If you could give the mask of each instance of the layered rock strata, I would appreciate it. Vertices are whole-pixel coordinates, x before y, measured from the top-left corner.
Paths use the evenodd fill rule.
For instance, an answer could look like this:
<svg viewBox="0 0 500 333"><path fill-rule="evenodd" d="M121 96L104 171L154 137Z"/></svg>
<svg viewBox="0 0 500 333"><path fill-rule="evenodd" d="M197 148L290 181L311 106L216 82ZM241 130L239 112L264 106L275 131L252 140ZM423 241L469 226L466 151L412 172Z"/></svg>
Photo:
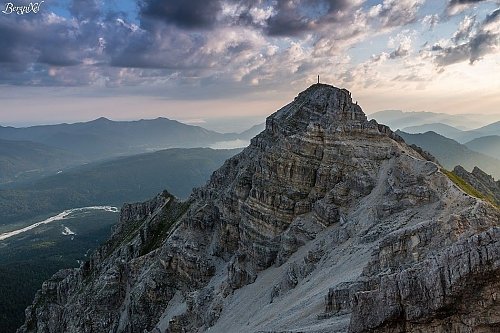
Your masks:
<svg viewBox="0 0 500 333"><path fill-rule="evenodd" d="M19 332L376 332L496 332L500 324L499 270L500 266L500 212L493 205L467 194L454 185L430 157L410 147L387 127L368 120L348 91L317 83L299 94L295 100L269 117L264 131L253 139L249 147L228 161L213 174L207 185L194 191L189 200L180 203L166 192L145 204L125 205L111 239L78 269L61 271L45 283L26 312L27 318Z"/></svg>

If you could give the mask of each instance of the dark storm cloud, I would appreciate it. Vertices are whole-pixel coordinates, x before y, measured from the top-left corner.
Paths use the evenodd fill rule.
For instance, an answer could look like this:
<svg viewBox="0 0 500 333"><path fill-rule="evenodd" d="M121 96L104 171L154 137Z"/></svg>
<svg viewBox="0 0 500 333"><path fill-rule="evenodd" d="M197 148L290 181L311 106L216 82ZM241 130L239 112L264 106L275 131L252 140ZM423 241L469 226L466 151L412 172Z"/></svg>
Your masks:
<svg viewBox="0 0 500 333"><path fill-rule="evenodd" d="M28 85L33 84L33 80L37 80L39 78L34 78L34 74L37 74L41 76L45 76L43 65L36 65L28 71L25 64L8 62L10 63L0 61L0 84L21 85Z"/></svg>
<svg viewBox="0 0 500 333"><path fill-rule="evenodd" d="M466 5L479 3L486 0L450 0L448 4L448 6Z"/></svg>
<svg viewBox="0 0 500 333"><path fill-rule="evenodd" d="M296 36L312 29L312 25L310 20L298 18L293 18L293 16L287 14L281 13L270 18L267 23L268 25L266 31L268 35L273 36Z"/></svg>
<svg viewBox="0 0 500 333"><path fill-rule="evenodd" d="M211 29L218 25L234 25L251 26L262 30L267 34L273 36L296 36L302 33L315 30L322 25L335 20L338 12L353 7L348 0L298 0L294 1L286 0L269 1L249 0L186 0L182 1L174 0L141 0L140 5L140 13L145 23L144 27L148 28L148 20L157 20L184 29L193 29L202 30ZM255 21L252 15L252 10L270 7L273 11L273 15L266 19L265 23ZM220 16L225 5L238 8L239 12L238 16L230 18Z"/></svg>
<svg viewBox="0 0 500 333"><path fill-rule="evenodd" d="M100 37L106 34L116 35L114 28L110 30L110 25L102 24L98 21L72 19L68 20L50 13L41 13L37 15L16 16L10 15L0 15L0 63L3 68L0 72L0 82L9 81L14 84L43 85L52 85L57 84L57 80L51 67L59 68L74 67L74 78L58 76L62 80L59 84L68 85L67 79L71 79L72 84L77 84L75 78L83 79L79 84L87 84L90 73L86 67L84 73L79 73L79 66L90 60L95 64L105 62L105 56L99 48ZM14 71L25 74L13 76Z"/></svg>
<svg viewBox="0 0 500 333"><path fill-rule="evenodd" d="M2 68L0 75L0 82L10 82L14 84L39 85L86 85L99 80L108 84L136 80L131 75L124 77L119 68L155 69L191 71L191 76L202 76L204 70L223 63L222 59L230 59L246 52L253 47L251 43L240 40L236 41L216 52L207 52L207 34L182 29L175 26L152 22L147 25L146 30L125 21L120 13L100 13L98 19L88 20L89 15L96 15L93 11L83 12L82 2L75 0L73 8L75 17L69 20L52 14L33 15L24 17L0 15L0 64ZM147 80L143 73L134 72L134 76ZM63 68L73 66L71 70ZM221 41L226 38L221 34Z"/></svg>
<svg viewBox="0 0 500 333"><path fill-rule="evenodd" d="M497 33L493 34L486 32L481 32L472 38L469 43L470 47L470 62L473 63L492 51L500 45L500 35Z"/></svg>
<svg viewBox="0 0 500 333"><path fill-rule="evenodd" d="M193 36L172 31L173 28L163 28L165 29L156 31L156 34L152 34L148 31L138 31L129 35L128 41L114 48L110 47L107 52L111 56L110 61L110 66L121 67L145 68L186 69L192 67L204 67L203 60L199 61L194 60L204 42L202 36Z"/></svg>
<svg viewBox="0 0 500 333"><path fill-rule="evenodd" d="M23 60L23 58L29 55L26 51L21 50L24 46L22 42L25 37L23 33L19 33L18 29L13 20L9 20L4 17L3 16L3 20L0 16L0 63L17 63Z"/></svg>
<svg viewBox="0 0 500 333"><path fill-rule="evenodd" d="M498 8L491 13L487 15L485 19L484 24L487 24L495 22L496 20L500 18L500 8Z"/></svg>
<svg viewBox="0 0 500 333"><path fill-rule="evenodd" d="M27 84L48 85L89 84L94 81L115 82L135 81L130 76L126 77L127 71L120 72L119 68L138 69L133 73L142 78L141 69L150 70L159 69L172 73L176 71L200 79L210 77L210 73L225 72L236 66L232 75L240 81L252 76L258 79L261 64L247 71L243 68L253 59L256 63L271 61L272 55L266 55L267 49L261 50L265 36L300 37L307 33L314 32L318 38L330 38L332 28L336 27L335 41L349 40L368 27L361 21L351 24L355 11L361 10L360 2L342 0L139 0L139 24L135 25L127 21L127 13L102 11L101 0L72 0L67 6L72 18L63 18L49 12L23 17L0 15L0 62L4 68L0 74L0 81L5 82L10 80ZM406 12L421 0L406 0L402 3L388 0L380 15L388 20L405 22L409 19L396 19L400 13L412 16ZM396 50L392 56L397 57L404 56L404 50ZM214 39L221 29L232 35L231 40L223 33ZM263 75L270 76L268 69L263 71ZM305 68L305 64L297 64L299 69ZM346 27L356 27L353 33ZM24 73L17 76L12 73Z"/></svg>
<svg viewBox="0 0 500 333"><path fill-rule="evenodd" d="M408 56L409 54L409 50L400 45L397 49L393 51L389 54L389 58L392 59L402 58Z"/></svg>
<svg viewBox="0 0 500 333"><path fill-rule="evenodd" d="M63 18L49 12L25 17L0 15L0 82L13 82L37 85L83 85L95 82L122 85L156 79L171 75L181 80L210 84L218 80L261 83L264 78L278 77L280 71L300 76L322 65L318 59L340 52L340 48L363 38L372 30L390 31L415 21L424 0L383 0L380 4L367 8L362 1L330 0L139 0L138 22L133 23L126 19L131 13L103 11L102 0L73 0L67 5L71 18ZM451 46L435 45L442 49L434 51L436 61L444 64L467 58L472 62L481 57L495 40L492 32L483 29L482 33L468 31ZM410 50L400 45L384 56L390 59L410 57ZM484 25L494 23L499 14L493 11L485 20ZM467 46L458 45L458 40L467 42ZM269 37L295 37L278 39Z"/></svg>
<svg viewBox="0 0 500 333"><path fill-rule="evenodd" d="M494 51L495 47L499 45L499 35L497 34L479 33L472 38L466 43L441 49L439 54L437 54L435 59L438 65L443 66L447 66L456 63L468 61L472 64L480 59L484 56Z"/></svg>
<svg viewBox="0 0 500 333"><path fill-rule="evenodd" d="M93 20L99 18L100 14L100 7L99 3L95 0L73 0L69 8L70 13L76 18L80 20L86 20L84 19Z"/></svg>
<svg viewBox="0 0 500 333"><path fill-rule="evenodd" d="M490 0L449 0L446 8L445 15L451 16L455 15L472 6L479 3L488 1Z"/></svg>
<svg viewBox="0 0 500 333"><path fill-rule="evenodd" d="M305 32L311 31L327 23L339 21L338 12L347 9L351 6L348 1L340 0L328 0L320 1L306 0L300 1L278 0L274 8L275 14L268 19L266 33L272 36L295 36Z"/></svg>
<svg viewBox="0 0 500 333"><path fill-rule="evenodd" d="M189 29L198 28L210 28L215 24L217 15L221 9L221 0L216 0L142 0L140 4L141 15L146 18L152 18L176 25L176 26Z"/></svg>
<svg viewBox="0 0 500 333"><path fill-rule="evenodd" d="M439 49L440 52L435 56L436 63L440 66L447 66L456 63L462 62L470 59L470 47L466 44L459 45L445 48L440 47L436 47L433 49Z"/></svg>
<svg viewBox="0 0 500 333"><path fill-rule="evenodd" d="M471 26L467 24L462 24L452 38L453 45L445 47L438 44L431 47L430 51L435 52L434 59L439 66L446 66L460 62L467 61L471 64L479 60L486 55L497 51L500 47L500 8L487 15L483 22L476 24L474 19Z"/></svg>
<svg viewBox="0 0 500 333"><path fill-rule="evenodd" d="M94 58L98 45L98 38L102 28L99 21L101 14L99 10L99 4L97 0L73 0L68 5L68 9L74 18L74 20L59 17L47 11L42 11L36 14L20 16L16 15L0 15L0 63L15 69L23 68L32 72L35 64L41 65L34 74L46 73L49 66L65 67L80 65L86 57ZM1 76L7 76L6 71L2 71ZM53 80L46 76L46 80Z"/></svg>
<svg viewBox="0 0 500 333"><path fill-rule="evenodd" d="M68 66L78 64L80 55L77 39L73 34L74 30L71 26L58 24L52 24L43 18L22 19L14 16L5 16L0 16L0 61L15 64L42 63L50 65L63 66Z"/></svg>
<svg viewBox="0 0 500 333"><path fill-rule="evenodd" d="M300 1L294 2L283 0L278 0L274 8L274 15L267 19L266 24L267 24L266 31L267 34L273 36L294 36L304 32L310 30L312 21L311 19L304 15L299 13L299 7L302 3Z"/></svg>

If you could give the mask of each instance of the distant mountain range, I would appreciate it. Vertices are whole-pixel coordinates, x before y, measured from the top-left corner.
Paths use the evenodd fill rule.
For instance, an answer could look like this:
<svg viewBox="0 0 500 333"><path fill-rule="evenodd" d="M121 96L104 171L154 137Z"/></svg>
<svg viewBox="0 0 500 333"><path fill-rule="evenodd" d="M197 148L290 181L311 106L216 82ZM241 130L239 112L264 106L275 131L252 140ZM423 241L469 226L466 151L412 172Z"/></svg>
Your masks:
<svg viewBox="0 0 500 333"><path fill-rule="evenodd" d="M220 133L197 126L187 125L177 121L163 118L133 121L113 121L103 117L92 121L70 124L45 125L22 128L6 127L0 127L0 139L31 141L66 150L91 160L106 158L119 155L127 155L149 151L177 147L187 148L192 147L208 146L217 142L247 138L256 134L252 129L243 133Z"/></svg>
<svg viewBox="0 0 500 333"><path fill-rule="evenodd" d="M462 164L471 171L474 164L473 159L478 158L477 166L494 174L499 167L491 168L492 161L488 157L500 159L500 126L499 115L477 115L471 114L455 115L427 112L404 112L397 110L388 110L371 114L370 117L389 126L394 130L398 129L403 132L409 134L404 138L411 143L415 143L433 154L445 165L453 167L458 164ZM482 153L477 156L473 153ZM407 136L412 133L415 136ZM435 144L431 140L436 140Z"/></svg>
<svg viewBox="0 0 500 333"><path fill-rule="evenodd" d="M486 136L475 139L464 144L469 148L475 151L500 159L500 135L493 135L491 136Z"/></svg>
<svg viewBox="0 0 500 333"><path fill-rule="evenodd" d="M265 129L265 123L261 123L256 125L255 125L248 129L238 135L238 138L244 140L250 140Z"/></svg>
<svg viewBox="0 0 500 333"><path fill-rule="evenodd" d="M500 135L500 121L472 130L463 132L452 138L461 143L465 143L475 139L487 136Z"/></svg>
<svg viewBox="0 0 500 333"><path fill-rule="evenodd" d="M375 119L380 123L387 125L394 130L400 129L406 131L408 127L422 126L423 125L429 126L435 124L443 124L457 128L455 129L466 131L482 127L498 121L500 117L500 115L476 114L461 114L455 115L442 113L426 112L404 112L400 110L386 110L378 112L369 115L369 118ZM437 127L431 128L427 127L424 131L432 130L444 135L446 133L440 133Z"/></svg>
<svg viewBox="0 0 500 333"><path fill-rule="evenodd" d="M456 137L465 132L461 130L449 125L441 123L430 123L432 124L427 124L415 126L406 127L401 130L407 133L413 134L424 133L431 131L437 133L446 137L451 138Z"/></svg>
<svg viewBox="0 0 500 333"><path fill-rule="evenodd" d="M429 152L436 157L441 164L446 168L452 170L455 166L460 165L466 169L471 170L476 166L498 179L500 176L500 160L494 158L490 156L471 150L466 146L432 131L418 134L411 134L400 131L395 132L402 137L407 143L416 145Z"/></svg>
<svg viewBox="0 0 500 333"><path fill-rule="evenodd" d="M23 128L5 127L0 127L0 184L27 179L33 179L67 167L95 161L171 148L215 147L230 148L246 146L249 140L263 129L263 124L257 125L242 133L220 133L208 130L198 126L187 125L174 120L163 118L133 121L114 121L104 118L100 118L93 121L79 123L35 126Z"/></svg>
<svg viewBox="0 0 500 333"><path fill-rule="evenodd" d="M433 131L446 137L451 138L461 143L465 143L472 140L483 137L488 136L500 135L500 121L476 129L467 131L463 131L449 125L441 123L424 124L424 125L405 127L402 131L413 134L420 133L425 133L429 131Z"/></svg>

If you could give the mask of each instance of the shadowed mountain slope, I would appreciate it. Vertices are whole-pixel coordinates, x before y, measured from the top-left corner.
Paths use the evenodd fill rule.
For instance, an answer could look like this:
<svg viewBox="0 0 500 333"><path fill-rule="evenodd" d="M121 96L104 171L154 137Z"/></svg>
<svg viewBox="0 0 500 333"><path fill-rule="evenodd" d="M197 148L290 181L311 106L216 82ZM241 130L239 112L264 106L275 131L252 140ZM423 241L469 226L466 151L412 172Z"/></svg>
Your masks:
<svg viewBox="0 0 500 333"><path fill-rule="evenodd" d="M473 140L466 143L465 144L469 149L488 155L497 159L500 159L500 135L493 135L491 136L487 136L478 138Z"/></svg>
<svg viewBox="0 0 500 333"><path fill-rule="evenodd" d="M404 138L407 143L414 144L429 152L438 159L439 163L448 169L452 170L455 166L460 165L469 170L471 170L476 166L499 179L500 177L500 161L492 157L470 149L466 146L455 141L433 132L428 132L421 134L409 134L401 131L397 131L398 135Z"/></svg>
<svg viewBox="0 0 500 333"><path fill-rule="evenodd" d="M26 141L13 141L0 139L0 184L6 184L15 181L28 180L35 177L40 177L46 174L53 173L60 169L84 163L82 158L63 150L51 147L38 143Z"/></svg>

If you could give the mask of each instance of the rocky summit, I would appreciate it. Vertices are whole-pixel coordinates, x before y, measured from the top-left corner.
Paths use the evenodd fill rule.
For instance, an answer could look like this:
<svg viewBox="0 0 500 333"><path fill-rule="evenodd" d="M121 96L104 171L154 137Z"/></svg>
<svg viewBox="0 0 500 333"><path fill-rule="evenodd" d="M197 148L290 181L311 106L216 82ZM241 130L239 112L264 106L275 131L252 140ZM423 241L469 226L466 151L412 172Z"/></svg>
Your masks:
<svg viewBox="0 0 500 333"><path fill-rule="evenodd" d="M410 147L387 127L367 118L347 90L316 83L301 93L290 103L269 117L264 131L252 139L250 146L224 164L202 188L196 189L187 201L181 202L166 192L145 203L125 205L110 239L78 268L61 271L45 282L26 312L26 322L17 332L151 332L453 332L500 332L500 211L491 203L468 194L455 185L432 157L415 147Z"/></svg>

